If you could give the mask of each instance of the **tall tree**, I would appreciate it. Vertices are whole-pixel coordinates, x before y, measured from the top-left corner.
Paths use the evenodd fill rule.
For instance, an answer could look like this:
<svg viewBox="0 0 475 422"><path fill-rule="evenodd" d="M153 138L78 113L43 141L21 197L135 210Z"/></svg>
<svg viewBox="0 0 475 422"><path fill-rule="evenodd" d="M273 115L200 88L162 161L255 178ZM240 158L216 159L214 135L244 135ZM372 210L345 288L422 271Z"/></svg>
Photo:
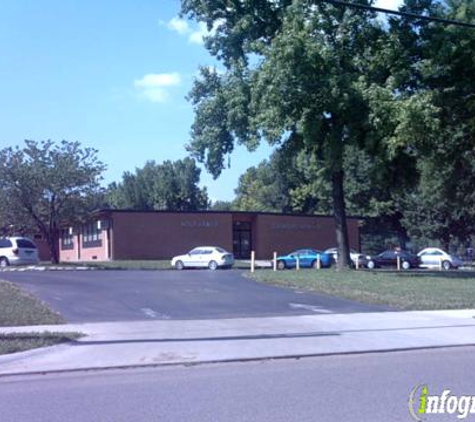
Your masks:
<svg viewBox="0 0 475 422"><path fill-rule="evenodd" d="M410 101L396 92L388 79L390 75L384 55L384 49L389 41L387 34L371 12L304 0L230 2L191 0L182 0L182 13L207 23L215 32L205 41L209 51L223 61L226 71L223 75L207 68L201 69L201 77L196 81L190 96L196 112L189 149L198 160L205 162L209 171L217 178L223 168L225 156L233 151L235 141L253 149L263 138L272 144L292 143L296 152L305 151L321 160L322 168L330 185L339 254L343 259L339 261L339 267L349 266L349 255L344 186L343 156L348 145L367 145L372 154L392 154L388 160L405 153L405 146L417 132L412 128L416 122L421 127L419 114L426 112L425 101ZM391 108L391 124L384 127L379 122L389 120L379 108L384 99L390 102L385 108ZM406 111L419 108L413 117ZM403 134L402 128L412 130Z"/></svg>
<svg viewBox="0 0 475 422"><path fill-rule="evenodd" d="M234 202L236 209L244 211L292 212L290 201L290 192L295 172L292 172L293 167L289 165L291 157L286 155L284 151L275 151L268 160L264 160L256 166L251 167L242 174L239 179L238 186L235 190L236 197Z"/></svg>
<svg viewBox="0 0 475 422"><path fill-rule="evenodd" d="M416 192L406 198L404 205L404 225L411 235L436 239L448 249L452 240L465 241L475 232L474 216L475 212L475 195L473 189L475 181L475 89L473 83L473 75L475 71L475 33L473 29L449 25L431 24L417 20L404 23L394 19L391 23L391 33L397 41L393 59L398 62L399 72L396 76L399 91L430 92L439 122L439 129L429 138L423 138L416 144L420 154L418 168L420 179ZM408 12L432 15L469 22L475 20L475 2L452 0L442 3L431 0L406 1L404 8Z"/></svg>
<svg viewBox="0 0 475 422"><path fill-rule="evenodd" d="M10 224L16 229L27 229L39 231L47 241L50 250L52 262L57 263L59 259L59 239L61 225L77 221L89 210L100 189L101 174L105 169L105 165L97 159L97 150L82 147L78 142L61 141L58 145L50 141L42 142L27 140L24 147L6 148L0 151L0 178L2 185L0 192L0 212L2 225Z"/></svg>
<svg viewBox="0 0 475 422"><path fill-rule="evenodd" d="M195 161L189 157L175 162L167 161L159 164L154 161L148 161L142 169L136 169L135 174L128 172L124 173L122 183L112 183L108 188L107 198L109 205L115 208L146 210L173 210L188 211L206 209L209 203L206 189L198 186L201 171L196 165Z"/></svg>

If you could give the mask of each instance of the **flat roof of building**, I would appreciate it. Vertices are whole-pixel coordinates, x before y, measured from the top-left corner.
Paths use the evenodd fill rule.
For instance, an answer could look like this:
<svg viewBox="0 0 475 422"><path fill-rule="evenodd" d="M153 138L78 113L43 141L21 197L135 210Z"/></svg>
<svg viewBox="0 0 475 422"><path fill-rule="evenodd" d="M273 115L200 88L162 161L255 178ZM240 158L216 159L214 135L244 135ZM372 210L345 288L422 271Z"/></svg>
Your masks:
<svg viewBox="0 0 475 422"><path fill-rule="evenodd" d="M263 211L235 211L213 210L174 211L172 210L148 210L126 209L121 209L106 208L93 211L93 214L110 213L151 213L193 214L220 214L262 215L282 216L301 217L310 217L329 218L333 218L333 215L321 214L288 213L284 213ZM358 216L347 216L347 219L364 219L364 217Z"/></svg>

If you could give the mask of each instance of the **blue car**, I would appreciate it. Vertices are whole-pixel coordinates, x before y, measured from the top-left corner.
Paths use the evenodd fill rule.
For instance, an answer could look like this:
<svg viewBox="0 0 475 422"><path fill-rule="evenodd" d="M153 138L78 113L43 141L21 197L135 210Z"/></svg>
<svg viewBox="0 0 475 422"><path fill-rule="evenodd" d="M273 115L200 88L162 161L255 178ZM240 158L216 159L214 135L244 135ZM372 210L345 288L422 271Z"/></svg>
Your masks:
<svg viewBox="0 0 475 422"><path fill-rule="evenodd" d="M317 250L311 249L299 249L287 255L277 257L277 269L282 270L288 268L295 268L297 264L297 257L299 261L299 266L302 268L317 268L318 263L317 262L318 257L320 257L320 263L322 268L326 267L330 267L332 263L332 259L331 255Z"/></svg>

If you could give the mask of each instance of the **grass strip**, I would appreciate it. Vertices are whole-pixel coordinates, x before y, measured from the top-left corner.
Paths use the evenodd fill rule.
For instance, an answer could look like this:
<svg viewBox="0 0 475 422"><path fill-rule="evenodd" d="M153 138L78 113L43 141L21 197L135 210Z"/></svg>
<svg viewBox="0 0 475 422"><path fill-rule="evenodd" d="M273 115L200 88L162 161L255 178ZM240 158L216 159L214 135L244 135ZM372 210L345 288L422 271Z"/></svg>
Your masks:
<svg viewBox="0 0 475 422"><path fill-rule="evenodd" d="M170 260L118 260L116 261L100 261L70 262L66 262L58 264L42 263L41 265L47 268L78 267L87 267L102 270L172 270L175 268L171 266ZM250 269L250 261L236 260L233 268L238 269Z"/></svg>
<svg viewBox="0 0 475 422"><path fill-rule="evenodd" d="M412 310L461 309L475 308L475 271L450 271L446 272L428 271L401 272L393 271L336 271L332 269L323 270L288 270L284 271L260 270L253 273L244 273L257 281L279 286L285 286L300 290L326 294L337 297L354 300L365 303L389 305L399 309Z"/></svg>
<svg viewBox="0 0 475 422"><path fill-rule="evenodd" d="M73 341L81 337L81 333L64 332L66 333L52 332L43 332L39 333L31 332L26 333L7 333L9 334L0 333L0 355L9 354L28 350L38 348L50 346L67 342Z"/></svg>
<svg viewBox="0 0 475 422"><path fill-rule="evenodd" d="M0 326L16 326L35 325L58 324L65 323L65 320L56 312L49 308L46 304L27 292L15 286L9 282L0 280Z"/></svg>

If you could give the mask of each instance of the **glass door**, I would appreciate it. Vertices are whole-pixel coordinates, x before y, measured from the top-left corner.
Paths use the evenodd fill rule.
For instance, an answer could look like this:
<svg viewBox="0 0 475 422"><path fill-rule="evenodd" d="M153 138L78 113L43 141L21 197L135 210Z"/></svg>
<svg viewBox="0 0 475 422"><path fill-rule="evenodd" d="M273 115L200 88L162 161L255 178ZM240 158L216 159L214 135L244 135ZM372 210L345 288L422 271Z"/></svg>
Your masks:
<svg viewBox="0 0 475 422"><path fill-rule="evenodd" d="M240 222L238 221L233 223L233 253L236 259L249 259L251 254L252 242L252 238L251 223L247 222Z"/></svg>

